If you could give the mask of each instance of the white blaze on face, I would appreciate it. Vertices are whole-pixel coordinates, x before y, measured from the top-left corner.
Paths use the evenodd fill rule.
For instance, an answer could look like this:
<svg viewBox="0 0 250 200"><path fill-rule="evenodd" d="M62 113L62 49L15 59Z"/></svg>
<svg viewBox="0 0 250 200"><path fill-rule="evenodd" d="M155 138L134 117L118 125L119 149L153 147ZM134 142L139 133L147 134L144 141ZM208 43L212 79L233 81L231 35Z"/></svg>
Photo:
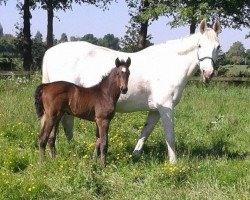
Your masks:
<svg viewBox="0 0 250 200"><path fill-rule="evenodd" d="M126 72L126 67L122 67L122 72Z"/></svg>

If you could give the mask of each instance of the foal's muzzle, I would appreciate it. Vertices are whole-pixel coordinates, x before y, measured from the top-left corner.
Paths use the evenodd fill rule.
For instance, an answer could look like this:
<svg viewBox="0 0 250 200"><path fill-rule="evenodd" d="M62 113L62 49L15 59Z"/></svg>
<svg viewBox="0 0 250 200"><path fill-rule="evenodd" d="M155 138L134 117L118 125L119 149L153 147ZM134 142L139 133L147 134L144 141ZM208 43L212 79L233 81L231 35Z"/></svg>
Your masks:
<svg viewBox="0 0 250 200"><path fill-rule="evenodd" d="M120 89L122 94L126 94L128 90L128 88L123 86L122 85Z"/></svg>

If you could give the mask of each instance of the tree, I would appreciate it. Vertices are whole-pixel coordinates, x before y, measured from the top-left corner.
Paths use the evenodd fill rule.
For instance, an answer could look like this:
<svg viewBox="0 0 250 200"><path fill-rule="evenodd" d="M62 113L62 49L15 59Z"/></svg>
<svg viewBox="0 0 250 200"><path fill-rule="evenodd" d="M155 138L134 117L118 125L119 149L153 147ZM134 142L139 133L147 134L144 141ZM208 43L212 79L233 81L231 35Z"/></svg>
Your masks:
<svg viewBox="0 0 250 200"><path fill-rule="evenodd" d="M81 3L85 3L94 5L98 7L100 7L104 9L106 8L108 4L112 2L112 0L37 0L41 5L41 7L47 11L47 22L48 20L47 29L47 48L49 48L53 46L53 25L54 11L61 10L67 11L66 10L71 8L73 2L81 4Z"/></svg>
<svg viewBox="0 0 250 200"><path fill-rule="evenodd" d="M98 43L98 39L92 34L87 34L85 35L81 38L80 39L81 41L85 41L90 43L95 44L97 45Z"/></svg>
<svg viewBox="0 0 250 200"><path fill-rule="evenodd" d="M15 37L9 34L7 34L3 35L0 39L0 52L1 56L5 56L10 57L14 54L16 54L15 41Z"/></svg>
<svg viewBox="0 0 250 200"><path fill-rule="evenodd" d="M138 46L139 36L139 29L138 24L134 23L130 23L130 26L127 26L127 30L123 38L122 37L120 43L121 49L122 51L127 52L136 52L140 50ZM145 47L147 47L152 45L154 44L150 42L151 38L152 38L151 35L147 35L147 37Z"/></svg>
<svg viewBox="0 0 250 200"><path fill-rule="evenodd" d="M6 5L7 0L0 0L0 5L5 4Z"/></svg>
<svg viewBox="0 0 250 200"><path fill-rule="evenodd" d="M246 64L250 65L250 49L248 49L247 48L246 52L245 56L246 54L245 60L246 58Z"/></svg>
<svg viewBox="0 0 250 200"><path fill-rule="evenodd" d="M157 0L151 1L147 0L150 2L148 8L143 12L139 14L142 15L142 18L158 19L159 16L164 16L171 17L171 20L167 23L173 28L181 26L188 25L190 29L190 33L194 33L195 29L202 19L205 19L209 22L219 19L223 27L228 27L236 29L240 29L242 27L250 27L250 17L249 13L250 9L250 0L237 0L232 1L224 0L170 0Z"/></svg>
<svg viewBox="0 0 250 200"><path fill-rule="evenodd" d="M0 22L0 37L4 36L3 35L3 28Z"/></svg>
<svg viewBox="0 0 250 200"><path fill-rule="evenodd" d="M149 46L150 42L149 41L152 37L147 33L150 22L154 17L153 15L149 14L149 10L154 4L155 6L155 1L147 0L126 0L127 4L129 8L129 14L131 18L129 23L131 25L127 26L127 30L125 36L121 39L121 43L123 51L131 52L135 52L143 49L148 46Z"/></svg>
<svg viewBox="0 0 250 200"><path fill-rule="evenodd" d="M146 47L147 33L148 28L149 24L149 19L141 16L143 16L143 14L142 13L146 11L149 6L149 1L147 0L126 0L127 3L129 8L129 14L131 18L130 21L130 27L126 27L128 28L128 32L127 39L128 39L130 33L134 32L134 30L139 33L131 37L136 36L136 39L134 38L137 45L137 50L141 50L145 48Z"/></svg>
<svg viewBox="0 0 250 200"><path fill-rule="evenodd" d="M98 45L113 49L114 50L120 50L119 42L119 38L116 37L115 38L113 34L106 34L104 37L99 39L98 41Z"/></svg>
<svg viewBox="0 0 250 200"><path fill-rule="evenodd" d="M41 67L43 56L46 50L46 46L44 42L43 43L43 38L42 34L38 31L33 39L32 52L34 63L35 68L36 68L40 69Z"/></svg>
<svg viewBox="0 0 250 200"><path fill-rule="evenodd" d="M20 28L20 34L18 37L21 41L22 50L23 60L23 69L25 70L29 70L31 69L32 61L32 44L30 28L30 20L32 16L31 17L30 8L33 7L35 5L33 0L24 0L24 3L18 3L17 6L20 11L20 14L22 14L23 22L23 26L24 27Z"/></svg>
<svg viewBox="0 0 250 200"><path fill-rule="evenodd" d="M61 37L58 42L61 43L68 42L68 38L66 33L62 33Z"/></svg>
<svg viewBox="0 0 250 200"><path fill-rule="evenodd" d="M227 58L229 59L230 63L235 65L236 64L242 64L244 63L246 54L245 53L245 49L242 43L238 41L238 42L233 43L233 44L230 48L227 53Z"/></svg>

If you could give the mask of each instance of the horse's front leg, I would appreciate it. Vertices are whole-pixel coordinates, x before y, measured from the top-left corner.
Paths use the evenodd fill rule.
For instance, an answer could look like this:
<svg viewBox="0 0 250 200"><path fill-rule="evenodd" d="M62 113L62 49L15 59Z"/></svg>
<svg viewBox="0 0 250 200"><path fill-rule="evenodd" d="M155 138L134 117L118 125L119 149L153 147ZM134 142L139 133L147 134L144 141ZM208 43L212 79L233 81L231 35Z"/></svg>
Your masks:
<svg viewBox="0 0 250 200"><path fill-rule="evenodd" d="M171 164L175 164L177 162L175 149L175 145L174 126L174 121L173 110L173 106L172 102L161 105L160 105L157 107L159 111L163 125L163 126L165 133L165 140L167 145L168 151L169 160Z"/></svg>
<svg viewBox="0 0 250 200"><path fill-rule="evenodd" d="M71 141L73 137L73 132L74 118L73 116L66 114L64 114L61 120L64 130L66 136L68 141Z"/></svg>
<svg viewBox="0 0 250 200"><path fill-rule="evenodd" d="M142 149L144 144L152 131L159 120L160 116L159 112L157 111L150 111L148 114L146 121L140 135L137 143L134 149L133 153L133 157L137 157L141 155L141 151Z"/></svg>
<svg viewBox="0 0 250 200"><path fill-rule="evenodd" d="M100 146L101 160L101 164L104 168L106 164L106 157L108 150L108 132L110 120L106 119L98 118L97 117L96 122L98 126L99 133L100 139L99 137L100 141Z"/></svg>

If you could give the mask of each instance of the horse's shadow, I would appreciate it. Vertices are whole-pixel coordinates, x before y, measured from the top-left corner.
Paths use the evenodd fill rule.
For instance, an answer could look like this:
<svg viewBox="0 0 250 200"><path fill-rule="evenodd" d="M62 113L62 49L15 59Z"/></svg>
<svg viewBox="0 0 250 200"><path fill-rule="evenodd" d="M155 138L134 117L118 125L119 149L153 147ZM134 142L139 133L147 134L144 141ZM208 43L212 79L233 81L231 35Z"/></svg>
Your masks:
<svg viewBox="0 0 250 200"><path fill-rule="evenodd" d="M176 141L176 146L177 156L181 156L192 159L193 158L197 158L200 160L210 157L217 159L221 158L225 158L229 160L242 160L246 159L246 157L250 155L250 152L235 151L229 150L228 145L229 147L229 143L221 139L218 139L211 144L209 145L202 145L198 144L191 148L185 143L181 141L177 142ZM135 162L140 161L140 157L142 156L147 160L156 160L160 163L166 162L165 161L167 157L166 152L166 144L162 141L160 141L153 145L149 145L145 144L143 148L141 156L133 158L134 163ZM126 147L128 152L132 152L133 151L133 147L134 146L130 145Z"/></svg>
<svg viewBox="0 0 250 200"><path fill-rule="evenodd" d="M225 158L229 160L244 160L249 154L249 152L235 151L230 150L229 147L229 143L226 141L222 139L218 139L211 144L206 146L207 145L202 145L198 144L193 147L194 148L189 148L188 145L183 142L181 142L177 143L177 154L186 156L192 158L204 159L208 157L212 157L217 159L220 158Z"/></svg>

